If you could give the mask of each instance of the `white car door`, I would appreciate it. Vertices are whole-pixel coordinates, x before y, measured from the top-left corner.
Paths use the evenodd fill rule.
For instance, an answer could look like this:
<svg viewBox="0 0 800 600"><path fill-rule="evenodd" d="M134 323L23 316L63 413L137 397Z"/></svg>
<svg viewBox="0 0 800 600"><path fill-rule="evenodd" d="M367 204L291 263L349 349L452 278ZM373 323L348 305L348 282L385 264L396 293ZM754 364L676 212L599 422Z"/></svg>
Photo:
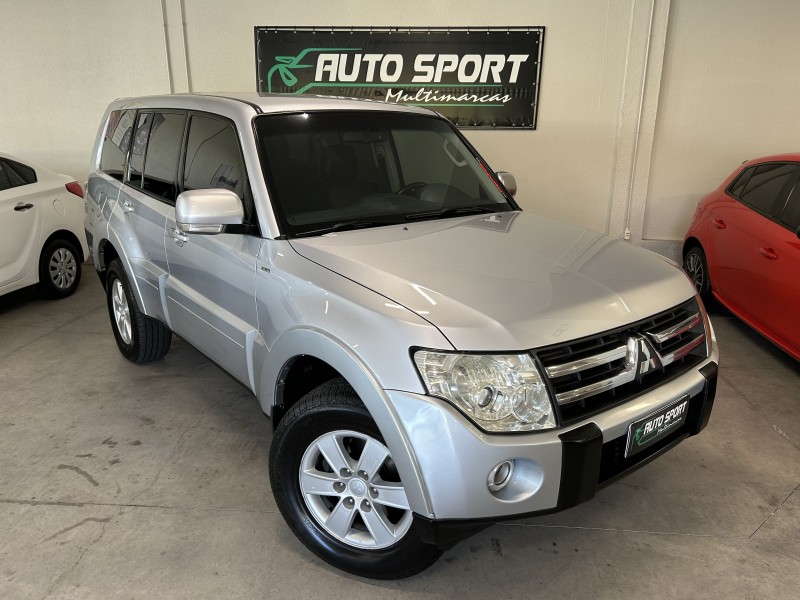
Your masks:
<svg viewBox="0 0 800 600"><path fill-rule="evenodd" d="M4 160L0 160L0 290L32 274L33 270L37 268L40 248L40 237L42 214L42 201L43 193L41 183L28 183L12 168Z"/></svg>

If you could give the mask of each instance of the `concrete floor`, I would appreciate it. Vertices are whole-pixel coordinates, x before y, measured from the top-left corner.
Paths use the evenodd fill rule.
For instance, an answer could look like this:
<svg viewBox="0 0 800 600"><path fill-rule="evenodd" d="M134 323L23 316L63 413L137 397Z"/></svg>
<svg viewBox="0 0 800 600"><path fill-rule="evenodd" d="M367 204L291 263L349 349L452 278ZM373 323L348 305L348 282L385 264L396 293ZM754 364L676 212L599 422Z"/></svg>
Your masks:
<svg viewBox="0 0 800 600"><path fill-rule="evenodd" d="M163 361L142 367L128 363L116 351L100 286L89 265L77 294L61 302L41 301L28 290L0 297L0 598L377 598L702 598L798 598L800 590L800 366L721 310L713 318L723 355L717 400L708 428L652 464L599 493L593 501L557 515L491 527L446 553L436 565L418 577L398 582L373 582L335 571L305 550L283 523L269 490L266 460L272 432L254 397L179 338Z"/></svg>

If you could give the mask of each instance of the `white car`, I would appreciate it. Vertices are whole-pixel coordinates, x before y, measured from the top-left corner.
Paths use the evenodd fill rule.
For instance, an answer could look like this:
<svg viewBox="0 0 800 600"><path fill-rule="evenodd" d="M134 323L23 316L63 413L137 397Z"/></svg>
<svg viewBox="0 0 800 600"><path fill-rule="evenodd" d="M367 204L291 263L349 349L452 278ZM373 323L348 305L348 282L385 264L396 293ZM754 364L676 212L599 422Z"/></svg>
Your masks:
<svg viewBox="0 0 800 600"><path fill-rule="evenodd" d="M84 207L82 186L67 176L58 174L8 155L0 153L0 268L0 296L24 287L37 284L44 295L54 298L66 297L76 290L81 277L81 265L88 253L83 230Z"/></svg>

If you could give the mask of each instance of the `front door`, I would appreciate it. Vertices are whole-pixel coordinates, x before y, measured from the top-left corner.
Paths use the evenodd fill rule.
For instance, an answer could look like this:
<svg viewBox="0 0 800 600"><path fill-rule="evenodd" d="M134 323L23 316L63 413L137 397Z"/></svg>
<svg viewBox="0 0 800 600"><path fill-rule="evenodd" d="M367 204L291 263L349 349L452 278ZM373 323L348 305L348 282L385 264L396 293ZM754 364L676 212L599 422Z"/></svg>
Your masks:
<svg viewBox="0 0 800 600"><path fill-rule="evenodd" d="M768 274L764 269L765 263L759 252L777 205L783 205L789 184L795 173L796 165L783 163L767 163L756 168L737 199L726 195L724 199L714 206L709 232L715 249L717 272L712 280L716 291L739 312L746 318L764 323L771 308L765 304L763 295L768 286Z"/></svg>
<svg viewBox="0 0 800 600"><path fill-rule="evenodd" d="M166 304L172 329L224 368L239 381L253 389L252 348L258 330L255 296L256 260L263 240L248 226L229 226L227 231L218 235L186 234L178 230L173 209L168 215L164 232L169 275L166 285ZM182 190L217 188L231 189L243 201L248 221L255 222L247 181L247 176L235 127L226 120L203 114L191 114L180 181Z"/></svg>
<svg viewBox="0 0 800 600"><path fill-rule="evenodd" d="M778 222L770 222L765 229L765 234L758 249L758 260L767 280L763 303L768 309L764 311L763 320L765 327L770 330L771 335L778 339L796 355L800 355L800 181L796 181L792 192L784 208L778 212Z"/></svg>

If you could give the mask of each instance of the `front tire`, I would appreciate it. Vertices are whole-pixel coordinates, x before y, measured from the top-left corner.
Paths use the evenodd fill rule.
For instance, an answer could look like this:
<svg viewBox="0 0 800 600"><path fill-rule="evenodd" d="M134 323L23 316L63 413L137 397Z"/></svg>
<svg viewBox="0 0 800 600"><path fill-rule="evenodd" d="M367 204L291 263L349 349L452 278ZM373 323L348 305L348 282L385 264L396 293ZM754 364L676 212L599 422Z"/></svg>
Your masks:
<svg viewBox="0 0 800 600"><path fill-rule="evenodd" d="M81 276L81 270L80 253L73 243L65 239L55 239L47 244L40 255L39 266L39 288L44 296L56 299L64 298L72 294L78 287Z"/></svg>
<svg viewBox="0 0 800 600"><path fill-rule="evenodd" d="M160 359L167 353L171 344L172 331L162 323L143 314L138 307L126 274L119 260L114 259L109 265L106 282L107 303L113 331L118 348L123 356L134 363L142 363Z"/></svg>
<svg viewBox="0 0 800 600"><path fill-rule="evenodd" d="M684 257L683 266L684 270L688 274L701 298L705 301L710 299L711 291L711 286L706 257L702 248L698 246L694 246L688 250Z"/></svg>
<svg viewBox="0 0 800 600"><path fill-rule="evenodd" d="M353 390L342 378L328 382L311 391L286 413L275 432L270 453L270 478L273 494L284 519L295 534L314 554L335 567L360 576L378 579L397 579L411 576L427 568L437 560L442 551L420 541L413 524L413 515L392 458L375 423Z"/></svg>

